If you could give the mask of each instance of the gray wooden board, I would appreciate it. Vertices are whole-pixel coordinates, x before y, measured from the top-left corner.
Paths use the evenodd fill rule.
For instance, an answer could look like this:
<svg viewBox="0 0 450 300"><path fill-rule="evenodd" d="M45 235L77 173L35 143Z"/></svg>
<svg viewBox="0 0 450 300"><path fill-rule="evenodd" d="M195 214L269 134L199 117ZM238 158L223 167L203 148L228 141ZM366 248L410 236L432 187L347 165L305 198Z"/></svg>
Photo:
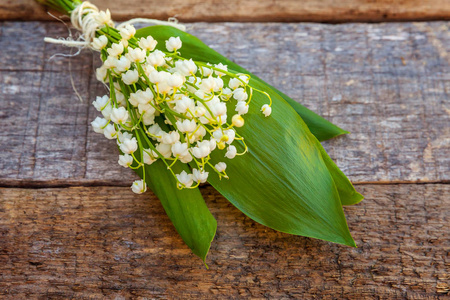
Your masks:
<svg viewBox="0 0 450 300"><path fill-rule="evenodd" d="M358 246L353 248L317 240L280 233L253 222L210 187L201 188L205 201L218 221L218 230L207 259L210 269L206 270L199 258L192 254L179 237L153 193L135 195L127 187L84 187L32 189L0 188L0 298L6 299L235 299L448 299L450 266L449 255L449 200L450 186L445 184L391 184L387 185L360 185L359 189L368 198L357 205L345 208L349 226Z"/></svg>
<svg viewBox="0 0 450 300"><path fill-rule="evenodd" d="M354 183L380 182L442 182L450 179L450 136L449 121L450 57L447 51L450 46L449 22L430 22L426 23L351 24L342 25L274 23L193 23L187 29L215 49L248 69L316 112L353 133L324 143L325 149ZM93 77L93 70L99 64L98 55L85 51L71 59L58 57L48 60L53 55L59 53L69 54L71 50L61 46L44 44L43 37L67 37L67 29L60 23L22 22L2 22L0 40L0 127L0 185L7 186L91 185L95 184L130 185L134 177L133 172L117 165L118 152L114 143L93 132L89 124L98 114L90 104L96 95L101 95L106 91ZM77 90L85 101L78 100L71 86L71 76Z"/></svg>

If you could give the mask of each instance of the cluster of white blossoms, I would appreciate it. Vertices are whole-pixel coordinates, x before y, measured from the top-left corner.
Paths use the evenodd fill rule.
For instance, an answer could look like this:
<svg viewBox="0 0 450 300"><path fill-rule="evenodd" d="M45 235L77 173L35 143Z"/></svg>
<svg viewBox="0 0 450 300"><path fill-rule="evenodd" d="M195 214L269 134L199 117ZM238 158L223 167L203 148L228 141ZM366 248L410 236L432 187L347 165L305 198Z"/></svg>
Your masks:
<svg viewBox="0 0 450 300"><path fill-rule="evenodd" d="M244 116L248 111L254 89L249 84L250 77L245 74L238 74L229 70L226 65L220 64L213 65L186 59L180 56L178 51L183 45L179 37L170 37L165 43L166 51L156 50L157 42L150 36L138 39L134 37L136 31L133 26L128 25L118 31L110 27L110 35L99 35L92 43L92 48L100 51L103 64L96 72L97 79L109 84L110 94L96 99L92 104L104 117L97 117L92 123L94 131L102 134L109 139L116 139L121 152L118 162L122 166L134 169L142 168L143 180L135 181L132 186L133 192L140 193L146 191L145 176L145 166L161 159L172 173L179 188L193 188L207 181L209 173L207 170L216 172L221 177L226 177L226 160L243 154L248 150L244 140L234 129L244 125ZM178 161L189 165L189 173L185 171L175 175L172 168ZM222 150L224 161L212 161L211 152ZM271 113L271 102L260 109L267 118Z"/></svg>

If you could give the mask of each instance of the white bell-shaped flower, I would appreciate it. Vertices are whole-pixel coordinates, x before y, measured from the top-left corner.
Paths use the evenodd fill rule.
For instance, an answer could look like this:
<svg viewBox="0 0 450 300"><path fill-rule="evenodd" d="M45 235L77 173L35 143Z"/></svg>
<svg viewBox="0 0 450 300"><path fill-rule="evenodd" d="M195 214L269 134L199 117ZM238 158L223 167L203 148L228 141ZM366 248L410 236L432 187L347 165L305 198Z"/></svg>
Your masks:
<svg viewBox="0 0 450 300"><path fill-rule="evenodd" d="M195 105L194 100L188 97L183 95L180 99L175 102L175 105L174 110L179 113L184 114L189 110L192 111L196 110L195 109Z"/></svg>
<svg viewBox="0 0 450 300"><path fill-rule="evenodd" d="M226 153L225 156L226 157L230 159L233 159L236 155L237 154L237 150L235 146L231 145L230 146L229 145Z"/></svg>
<svg viewBox="0 0 450 300"><path fill-rule="evenodd" d="M115 67L115 71L121 73L126 72L131 66L131 61L125 56L121 56L121 58L120 59L116 59L114 63Z"/></svg>
<svg viewBox="0 0 450 300"><path fill-rule="evenodd" d="M108 124L104 129L103 131L104 135L107 139L113 139L117 138L117 133L115 128L113 124Z"/></svg>
<svg viewBox="0 0 450 300"><path fill-rule="evenodd" d="M155 50L147 56L147 63L154 67L163 66L166 62L164 58L165 58L165 54L162 52L158 50Z"/></svg>
<svg viewBox="0 0 450 300"><path fill-rule="evenodd" d="M225 171L227 167L226 163L222 162L217 163L215 166L214 166L217 171L219 172L223 172Z"/></svg>
<svg viewBox="0 0 450 300"><path fill-rule="evenodd" d="M178 180L180 183L181 184L187 187L191 187L193 183L193 181L192 174L188 174L187 172L183 171L179 174L176 174L176 176Z"/></svg>
<svg viewBox="0 0 450 300"><path fill-rule="evenodd" d="M170 144L161 143L156 146L156 150L165 158L170 158L172 153L171 148L171 144Z"/></svg>
<svg viewBox="0 0 450 300"><path fill-rule="evenodd" d="M124 124L128 120L129 114L125 107L120 107L118 108L113 108L112 110L111 117L111 121L117 124Z"/></svg>
<svg viewBox="0 0 450 300"><path fill-rule="evenodd" d="M182 43L180 37L170 37L166 42L166 47L169 52L173 52L176 51L182 47Z"/></svg>
<svg viewBox="0 0 450 300"><path fill-rule="evenodd" d="M188 150L188 146L187 143L182 143L179 141L172 145L171 150L174 157L181 156L181 157L185 156L189 154Z"/></svg>
<svg viewBox="0 0 450 300"><path fill-rule="evenodd" d="M127 72L122 74L122 79L125 84L130 85L131 85L137 82L139 78L139 75L137 70L128 70Z"/></svg>
<svg viewBox="0 0 450 300"><path fill-rule="evenodd" d="M228 72L227 66L222 64L223 63L218 63L220 64L216 64L215 67L226 72L227 70ZM214 71L216 75L220 77L225 75L226 74L220 71L216 70Z"/></svg>
<svg viewBox="0 0 450 300"><path fill-rule="evenodd" d="M134 48L136 49L130 48L129 47L127 55L126 53L126 57L132 62L137 63L141 63L145 61L146 57L146 51L139 48Z"/></svg>
<svg viewBox="0 0 450 300"><path fill-rule="evenodd" d="M136 138L132 137L134 138L128 139L124 139L120 145L120 150L124 153L130 154L135 152L137 150L138 146Z"/></svg>
<svg viewBox="0 0 450 300"><path fill-rule="evenodd" d="M272 111L272 109L268 104L264 104L261 109L261 110L265 117L271 116L270 115Z"/></svg>
<svg viewBox="0 0 450 300"><path fill-rule="evenodd" d="M237 89L238 88L242 85L242 83L239 79L235 78L231 78L233 79L230 79L228 86L233 90Z"/></svg>
<svg viewBox="0 0 450 300"><path fill-rule="evenodd" d="M148 165L150 165L157 160L157 159L153 157L150 155L148 154L152 152L150 149L144 149L143 154L143 162Z"/></svg>
<svg viewBox="0 0 450 300"><path fill-rule="evenodd" d="M209 77L202 79L200 86L200 88L203 92L208 93L209 93L213 92L216 86L216 81L214 77L211 76Z"/></svg>
<svg viewBox="0 0 450 300"><path fill-rule="evenodd" d="M167 80L167 85L173 88L180 88L184 83L185 78L180 74L178 73L174 73L169 76Z"/></svg>
<svg viewBox="0 0 450 300"><path fill-rule="evenodd" d="M105 95L101 97L99 96L97 96L95 101L92 102L93 106L98 110L96 111L101 111L108 103L110 99L108 95Z"/></svg>
<svg viewBox="0 0 450 300"><path fill-rule="evenodd" d="M155 48L157 44L157 41L151 36L146 36L148 37L143 37L139 40L138 44L141 49L148 51L153 51Z"/></svg>
<svg viewBox="0 0 450 300"><path fill-rule="evenodd" d="M119 29L119 32L122 38L126 40L128 40L134 36L136 32L135 26L128 24L127 25Z"/></svg>
<svg viewBox="0 0 450 300"><path fill-rule="evenodd" d="M154 114L150 112L145 112L142 117L142 121L144 125L149 126L147 125L151 125L155 123L155 114Z"/></svg>
<svg viewBox="0 0 450 300"><path fill-rule="evenodd" d="M168 133L163 133L162 136L162 143L169 144L173 144L180 140L180 135L177 130L176 132L175 130Z"/></svg>
<svg viewBox="0 0 450 300"><path fill-rule="evenodd" d="M231 144L234 141L236 133L234 130L235 129L229 129L224 131L224 135L228 136L227 137L227 140L225 141L227 144Z"/></svg>
<svg viewBox="0 0 450 300"><path fill-rule="evenodd" d="M105 82L106 79L107 81L107 68L103 66L102 66L96 69L96 79L101 82Z"/></svg>
<svg viewBox="0 0 450 300"><path fill-rule="evenodd" d="M188 133L193 132L197 127L197 122L196 124L195 120L190 120L186 119L181 121L180 120L176 121L176 125L179 131L183 132L184 133Z"/></svg>
<svg viewBox="0 0 450 300"><path fill-rule="evenodd" d="M95 120L91 122L91 124L93 128L94 132L98 133L103 134L104 130L103 128L105 128L109 121L103 118L97 117L96 118Z"/></svg>
<svg viewBox="0 0 450 300"><path fill-rule="evenodd" d="M248 99L248 95L244 89L245 88L238 88L234 90L233 95L234 99L236 99L238 101L246 101Z"/></svg>
<svg viewBox="0 0 450 300"><path fill-rule="evenodd" d="M119 159L118 161L119 165L123 166L124 167L130 167L132 164L134 160L132 156L128 154L123 154L125 155L119 155Z"/></svg>
<svg viewBox="0 0 450 300"><path fill-rule="evenodd" d="M197 66L193 61L192 59L188 60L179 60L175 62L175 70L184 76L194 75L197 71Z"/></svg>
<svg viewBox="0 0 450 300"><path fill-rule="evenodd" d="M113 57L116 57L123 53L124 49L124 48L123 44L119 43L113 43L110 48L107 49L108 54Z"/></svg>
<svg viewBox="0 0 450 300"><path fill-rule="evenodd" d="M99 13L95 15L94 16L95 20L98 24L103 25L110 24L111 22L111 15L109 9L105 10L107 11L99 11Z"/></svg>
<svg viewBox="0 0 450 300"><path fill-rule="evenodd" d="M236 105L236 109L235 110L239 115L243 115L247 113L248 113L249 106L248 105L245 101L238 101Z"/></svg>
<svg viewBox="0 0 450 300"><path fill-rule="evenodd" d="M196 182L201 183L205 183L207 180L209 173L210 172L202 171L196 169L191 170L193 171L192 176L193 174L193 180Z"/></svg>
<svg viewBox="0 0 450 300"><path fill-rule="evenodd" d="M99 51L106 47L106 46L108 42L108 38L104 35L102 35L97 38L94 38L92 44L91 42L91 47L94 49Z"/></svg>
<svg viewBox="0 0 450 300"><path fill-rule="evenodd" d="M197 144L195 147L191 148L192 152L192 153L196 158L200 159L206 157L211 153L210 142L207 140L201 142L197 142Z"/></svg>
<svg viewBox="0 0 450 300"><path fill-rule="evenodd" d="M132 191L137 194L141 194L143 193L147 190L147 186L145 182L142 180L137 180L135 181L134 181L131 187Z"/></svg>

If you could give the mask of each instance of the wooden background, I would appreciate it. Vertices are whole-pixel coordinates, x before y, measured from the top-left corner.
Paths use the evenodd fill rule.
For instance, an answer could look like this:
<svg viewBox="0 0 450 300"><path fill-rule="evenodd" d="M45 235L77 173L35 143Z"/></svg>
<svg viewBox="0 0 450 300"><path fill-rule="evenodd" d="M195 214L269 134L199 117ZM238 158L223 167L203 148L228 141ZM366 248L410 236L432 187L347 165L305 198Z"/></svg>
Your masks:
<svg viewBox="0 0 450 300"><path fill-rule="evenodd" d="M250 1L245 5L237 1L167 1L152 7L155 1L145 0L151 9L139 11L121 1L108 3L116 20L137 16L165 17L179 14L180 19L190 21L234 21L223 23L189 23L188 30L222 53L328 119L353 133L324 143L325 148L366 198L362 203L344 209L358 248L354 249L321 241L274 232L248 219L209 186L201 188L208 206L218 221L218 231L207 260L210 269L206 270L178 236L153 193L136 196L128 189L135 177L131 171L116 164L118 153L113 143L94 133L88 124L98 115L89 102L106 91L93 77L93 68L99 64L97 56L87 51L73 58L51 57L58 53L70 54L69 49L43 43L43 36L65 37L68 30L60 23L39 21L47 18L32 1L0 1L0 18L7 21L0 22L0 236L0 299L69 299L234 298L278 299L298 298L351 299L450 299L449 221L450 209L450 71L449 1L356 1L306 1L301 5L294 1ZM334 25L314 23L271 23L282 21L365 22ZM433 22L367 23L380 20L437 20ZM71 86L71 77L84 102L78 101ZM107 1L92 1L104 8ZM265 21L261 23L240 23L235 21Z"/></svg>

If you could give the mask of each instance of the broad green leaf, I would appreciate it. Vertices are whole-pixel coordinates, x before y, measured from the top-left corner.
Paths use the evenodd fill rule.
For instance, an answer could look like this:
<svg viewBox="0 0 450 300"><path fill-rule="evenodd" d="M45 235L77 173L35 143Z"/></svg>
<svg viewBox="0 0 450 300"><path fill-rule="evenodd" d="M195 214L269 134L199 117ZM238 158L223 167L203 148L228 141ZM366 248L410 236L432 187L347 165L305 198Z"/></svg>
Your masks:
<svg viewBox="0 0 450 300"><path fill-rule="evenodd" d="M250 74L253 78L257 78L256 76L220 54L206 45L201 40L190 34L169 26L158 25L144 28L137 30L135 37L141 37L150 35L154 38L159 41L157 48L161 50L165 50L165 45L163 41L167 40L170 36L180 36L183 46L180 51L182 56L186 58L191 58L194 60L212 63L222 63L228 65L229 68L239 72ZM344 134L349 133L331 123L279 91L272 87L266 83L266 84L283 97L286 102L290 104L301 117L307 125L312 133L316 136L319 141L326 140Z"/></svg>
<svg viewBox="0 0 450 300"><path fill-rule="evenodd" d="M151 35L160 42L158 46L160 50L164 50L164 41L173 36L180 36L183 42L183 45L181 53L183 57L205 62L227 64L229 68L241 73L249 73L249 72L212 49L206 45L196 37L172 27L164 26L153 26L137 30L136 37ZM311 131L320 142L348 132L341 129L335 125L321 117L292 99L283 93L267 84L273 91L277 93L296 110ZM355 204L364 199L354 188L349 180L330 158L324 149L320 147L323 158L338 188L339 195L343 205L348 205ZM254 74L252 78L258 79Z"/></svg>
<svg viewBox="0 0 450 300"><path fill-rule="evenodd" d="M273 109L271 117L265 118L259 110L262 105L268 102L267 96L254 92L249 112L245 117L246 125L236 131L244 137L249 149L248 153L231 160L224 158L225 151L214 151L212 155L213 161L225 161L228 166L226 171L230 179L220 179L211 168L208 181L223 195L238 208L255 221L279 231L326 240L351 246L355 244L349 232L336 185L321 154L322 148L298 114L280 96L261 81L250 79L250 85L258 89L268 92L273 100ZM233 104L229 103L231 110Z"/></svg>
<svg viewBox="0 0 450 300"><path fill-rule="evenodd" d="M229 180L220 180L211 168L209 182L225 197L248 216L260 223L279 231L321 239L348 245L356 246L349 232L343 212L338 190L322 154L323 149L296 111L277 93L266 84L252 77L251 85L270 93L273 100L273 115L266 119L258 110L262 105L269 102L266 96L255 92L249 112L246 116L246 125L237 131L245 137L250 150L246 155L230 160L224 158L224 151L212 153L214 161L227 161ZM176 35L181 36L185 48L183 56L197 59L196 55L203 56L205 60L210 61L210 54L201 49L195 50L195 46L199 41L194 41L192 47L187 47L182 31L175 35L172 28L163 34L163 29L155 31L138 32L137 36L150 35L161 42L170 36ZM186 49L194 53L186 54Z"/></svg>
<svg viewBox="0 0 450 300"><path fill-rule="evenodd" d="M176 181L173 176L161 160L157 160L151 165L146 167L146 182L149 188L154 192L161 202L165 210L181 237L191 250L205 262L211 243L215 235L217 227L217 222L208 209L198 188L194 189L187 189L179 190L176 185ZM173 171L178 174L183 170L189 171L188 166L177 162L173 167ZM143 177L142 168L135 170L142 179ZM145 145L144 147L149 148L142 135L140 138ZM136 152L135 154L138 160L141 154Z"/></svg>

